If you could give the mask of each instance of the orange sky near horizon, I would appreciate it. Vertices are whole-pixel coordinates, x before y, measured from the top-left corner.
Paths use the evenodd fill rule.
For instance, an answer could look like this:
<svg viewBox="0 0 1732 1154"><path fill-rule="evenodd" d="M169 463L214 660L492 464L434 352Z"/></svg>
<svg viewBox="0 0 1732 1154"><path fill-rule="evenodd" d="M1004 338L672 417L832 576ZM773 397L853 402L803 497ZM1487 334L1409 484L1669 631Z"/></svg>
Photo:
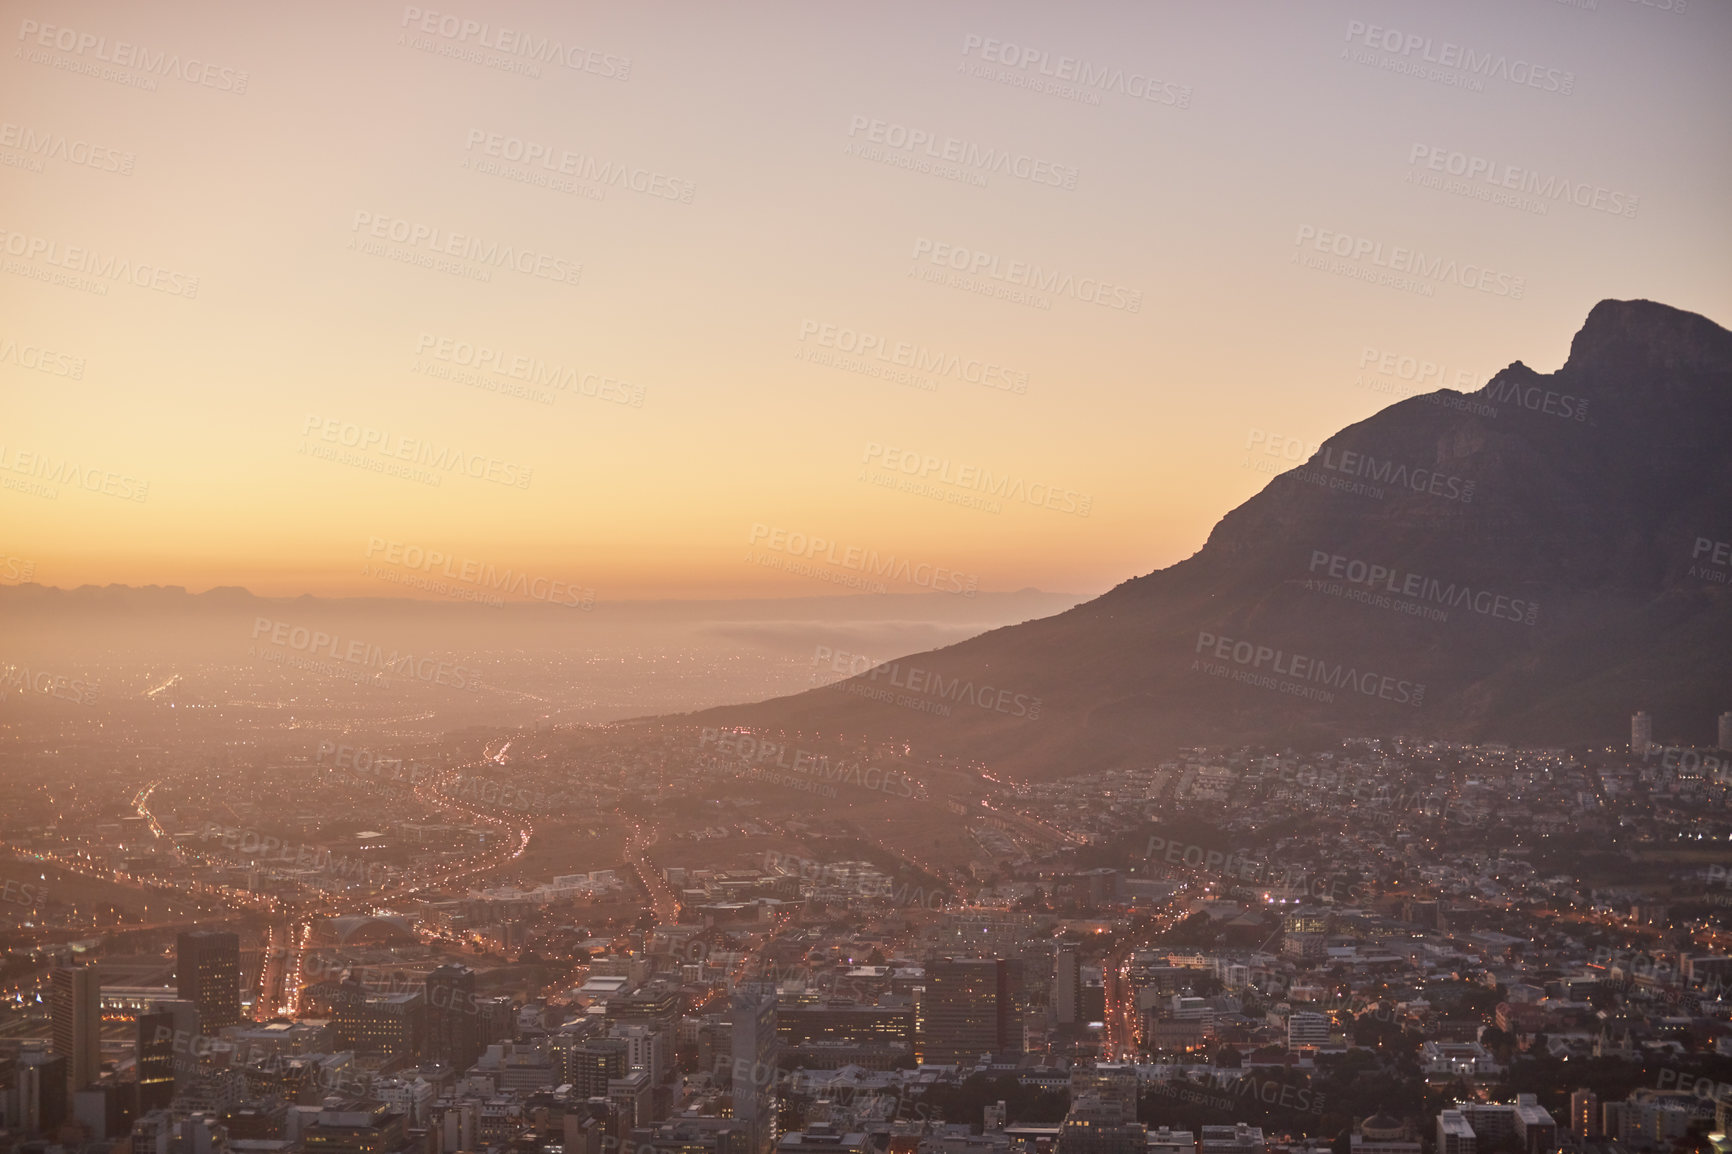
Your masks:
<svg viewBox="0 0 1732 1154"><path fill-rule="evenodd" d="M125 4L27 1L11 10L0 102L0 581L81 584L243 585L262 595L428 595L414 585L490 564L588 590L603 600L1046 588L1091 594L1194 553L1216 521L1308 446L1415 390L1477 386L1514 359L1551 372L1596 300L1647 297L1732 323L1730 8L1723 4L1504 2L869 6L493 3Z"/></svg>

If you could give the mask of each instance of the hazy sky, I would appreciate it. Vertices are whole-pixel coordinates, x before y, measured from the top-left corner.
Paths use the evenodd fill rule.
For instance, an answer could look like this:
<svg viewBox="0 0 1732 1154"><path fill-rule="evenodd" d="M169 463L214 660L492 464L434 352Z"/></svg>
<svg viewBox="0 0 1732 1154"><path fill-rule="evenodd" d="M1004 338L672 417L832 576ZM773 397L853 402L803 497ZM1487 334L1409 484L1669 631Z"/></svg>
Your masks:
<svg viewBox="0 0 1732 1154"><path fill-rule="evenodd" d="M1094 592L1194 553L1215 521L1325 436L1423 385L1474 387L1515 358L1550 372L1597 299L1647 297L1730 321L1732 9L1724 0L1242 3L742 4L32 3L8 6L11 47L0 83L0 391L0 580L246 585L261 593L416 593L405 582L433 568L507 567L612 598L1025 587Z"/></svg>

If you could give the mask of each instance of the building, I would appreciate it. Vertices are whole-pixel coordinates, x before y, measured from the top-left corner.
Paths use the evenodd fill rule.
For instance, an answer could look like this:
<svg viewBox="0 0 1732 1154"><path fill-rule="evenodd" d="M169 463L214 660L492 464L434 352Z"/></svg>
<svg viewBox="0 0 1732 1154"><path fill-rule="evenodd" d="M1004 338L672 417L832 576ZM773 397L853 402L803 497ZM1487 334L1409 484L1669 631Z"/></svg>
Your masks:
<svg viewBox="0 0 1732 1154"><path fill-rule="evenodd" d="M135 1049L138 1085L138 1113L142 1115L170 1106L175 1092L175 1014L169 1009L154 1009L149 1012L139 1014L135 1020Z"/></svg>
<svg viewBox="0 0 1732 1154"><path fill-rule="evenodd" d="M1264 1154L1265 1146L1264 1132L1261 1128L1244 1124L1201 1127L1198 1148L1199 1154Z"/></svg>
<svg viewBox="0 0 1732 1154"><path fill-rule="evenodd" d="M1437 1129L1436 1154L1477 1154L1477 1137L1475 1131L1461 1112L1457 1110L1444 1110L1438 1115L1436 1123Z"/></svg>
<svg viewBox="0 0 1732 1154"><path fill-rule="evenodd" d="M481 1038L479 1010L475 995L476 977L473 969L459 964L445 964L431 971L424 981L426 1028L424 1055L429 1060L443 1063L456 1071L465 1071L479 1058L484 1045L497 1039Z"/></svg>
<svg viewBox="0 0 1732 1154"><path fill-rule="evenodd" d="M1015 1016L1008 966L1003 959L967 959L943 958L927 966L924 984L917 992L915 1018L915 1057L918 1064L973 1064L986 1054L1002 1057L1021 1053L1019 1031L1014 1030Z"/></svg>
<svg viewBox="0 0 1732 1154"><path fill-rule="evenodd" d="M232 932L210 931L181 932L177 938L176 974L179 997L194 1003L198 1009L202 1029L213 1036L221 1027L241 1022L239 943L238 935Z"/></svg>
<svg viewBox="0 0 1732 1154"><path fill-rule="evenodd" d="M53 970L51 984L52 1051L55 1055L67 1059L68 1091L80 1091L96 1080L100 1071L100 1037L101 1017L99 973L94 965L60 965Z"/></svg>
<svg viewBox="0 0 1732 1154"><path fill-rule="evenodd" d="M1069 1081L1069 1099L1072 1104L1090 1097L1118 1103L1125 1118L1134 1120L1137 1114L1139 1087L1138 1075L1135 1066L1103 1065L1090 1068L1076 1068L1071 1071Z"/></svg>
<svg viewBox="0 0 1732 1154"><path fill-rule="evenodd" d="M71 1097L69 1090L69 1059L52 1053L48 1047L39 1042L23 1042L13 1071L16 1108L13 1114L17 1127L27 1132L45 1133L55 1131L70 1115Z"/></svg>
<svg viewBox="0 0 1732 1154"><path fill-rule="evenodd" d="M588 1039L566 1049L564 1080L572 1086L574 1094L581 1098L607 1097L609 1083L626 1075L628 1068L628 1051L626 1043L619 1039Z"/></svg>
<svg viewBox="0 0 1732 1154"><path fill-rule="evenodd" d="M1191 1131L1176 1131L1164 1126L1146 1132L1146 1154L1195 1154L1196 1149L1195 1137Z"/></svg>
<svg viewBox="0 0 1732 1154"><path fill-rule="evenodd" d="M736 990L730 997L732 1057L732 1115L748 1134L749 1154L767 1154L776 1143L777 1099L775 1080L778 1040L777 997L773 987L749 985Z"/></svg>
<svg viewBox="0 0 1732 1154"><path fill-rule="evenodd" d="M1287 1022L1288 1049L1314 1049L1327 1045L1330 1039L1331 1021L1327 1014L1308 1011L1297 1011L1289 1014Z"/></svg>
<svg viewBox="0 0 1732 1154"><path fill-rule="evenodd" d="M1585 1088L1581 1088L1571 1093L1569 1131L1579 1138L1599 1137L1601 1133L1601 1114L1597 1095Z"/></svg>
<svg viewBox="0 0 1732 1154"><path fill-rule="evenodd" d="M1058 1026L1073 1026L1078 1023L1081 994L1081 972L1079 955L1075 945L1061 944L1056 951L1052 996L1052 1001Z"/></svg>
<svg viewBox="0 0 1732 1154"><path fill-rule="evenodd" d="M1406 1126L1399 1120L1384 1113L1365 1118L1350 1134L1350 1154L1421 1154L1421 1142L1409 1135Z"/></svg>
<svg viewBox="0 0 1732 1154"><path fill-rule="evenodd" d="M1638 711L1631 718L1631 754L1645 756L1652 747L1652 718L1646 710Z"/></svg>
<svg viewBox="0 0 1732 1154"><path fill-rule="evenodd" d="M1550 1154L1557 1148L1557 1127L1548 1110L1538 1104L1534 1094L1518 1094L1516 1101L1511 1103L1456 1102L1454 1112L1460 1114L1471 1128L1479 1145L1491 1146L1511 1137L1529 1154ZM1439 1154L1449 1154L1441 1148L1441 1128Z"/></svg>
<svg viewBox="0 0 1732 1154"><path fill-rule="evenodd" d="M1062 1124L1057 1145L1057 1154L1146 1154L1148 1139L1146 1127L1135 1120L1134 1114L1127 1118L1122 1103L1115 1099L1084 1095L1073 1102ZM1256 1154L1263 1154L1260 1146Z"/></svg>
<svg viewBox="0 0 1732 1154"><path fill-rule="evenodd" d="M351 978L344 981L332 999L335 1043L339 1049L361 1053L406 1056L421 1052L424 1043L425 1001L420 990L377 994L368 994L357 980Z"/></svg>
<svg viewBox="0 0 1732 1154"><path fill-rule="evenodd" d="M1720 714L1718 720L1717 745L1720 750L1732 750L1732 711L1727 711Z"/></svg>
<svg viewBox="0 0 1732 1154"><path fill-rule="evenodd" d="M1603 1103L1602 1111L1604 1136L1634 1148L1650 1148L1663 1147L1685 1137L1699 1116L1698 1110L1702 1103L1689 1093L1645 1089L1633 1092L1627 1101Z"/></svg>
<svg viewBox="0 0 1732 1154"><path fill-rule="evenodd" d="M407 1129L404 1115L394 1111L384 1102L354 1100L319 1110L316 1123L303 1127L300 1136L301 1148L308 1154L384 1154L401 1149L407 1141Z"/></svg>
<svg viewBox="0 0 1732 1154"><path fill-rule="evenodd" d="M865 1133L848 1133L838 1130L833 1124L826 1122L812 1122L804 1130L791 1132L781 1137L776 1146L777 1154L861 1154L866 1149L867 1139Z"/></svg>

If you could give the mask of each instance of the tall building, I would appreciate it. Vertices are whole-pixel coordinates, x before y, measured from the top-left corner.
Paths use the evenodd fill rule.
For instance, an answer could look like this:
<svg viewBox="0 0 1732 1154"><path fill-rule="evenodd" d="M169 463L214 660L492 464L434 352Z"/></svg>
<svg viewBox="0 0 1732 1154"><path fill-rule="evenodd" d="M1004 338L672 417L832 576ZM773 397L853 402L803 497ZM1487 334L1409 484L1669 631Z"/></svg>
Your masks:
<svg viewBox="0 0 1732 1154"><path fill-rule="evenodd" d="M424 1044L425 1007L421 990L370 995L353 979L342 983L342 993L334 1001L335 1044L343 1049L365 1053L408 1057L421 1051Z"/></svg>
<svg viewBox="0 0 1732 1154"><path fill-rule="evenodd" d="M730 996L732 1055L732 1114L748 1133L749 1154L768 1154L777 1139L777 1060L778 1054L777 997L773 986L751 984L738 989Z"/></svg>
<svg viewBox="0 0 1732 1154"><path fill-rule="evenodd" d="M1632 716L1631 727L1631 753L1637 755L1647 755L1652 745L1652 719L1648 711L1638 711Z"/></svg>
<svg viewBox="0 0 1732 1154"><path fill-rule="evenodd" d="M94 965L61 965L53 970L51 991L52 1045L54 1055L67 1059L68 1089L77 1092L96 1080L100 1071L100 988L98 970Z"/></svg>
<svg viewBox="0 0 1732 1154"><path fill-rule="evenodd" d="M1717 745L1720 750L1732 750L1732 711L1727 711L1719 715L1718 722Z"/></svg>
<svg viewBox="0 0 1732 1154"><path fill-rule="evenodd" d="M460 964L447 964L436 968L427 975L424 984L427 1032L425 1054L428 1059L445 1063L457 1072L465 1071L477 1061L483 1049L478 1006L475 996L476 978L474 971Z"/></svg>
<svg viewBox="0 0 1732 1154"><path fill-rule="evenodd" d="M1074 945L1061 944L1056 951L1053 983L1052 1002L1056 1015L1056 1021L1061 1026L1076 1025L1079 1020L1079 1007L1081 995L1081 970L1078 952Z"/></svg>
<svg viewBox="0 0 1732 1154"><path fill-rule="evenodd" d="M1436 1122L1436 1154L1476 1154L1477 1140L1475 1132L1463 1114L1456 1110L1445 1110L1439 1113Z"/></svg>
<svg viewBox="0 0 1732 1154"><path fill-rule="evenodd" d="M1599 1137L1601 1130L1601 1118L1597 1096L1591 1090L1580 1088L1573 1092L1570 1099L1570 1131L1579 1138Z"/></svg>
<svg viewBox="0 0 1732 1154"><path fill-rule="evenodd" d="M49 1053L49 1048L38 1042L23 1042L16 1064L14 1092L16 1105L15 1117L20 1128L27 1132L52 1132L70 1115L71 1096L68 1090L70 1062L67 1058Z"/></svg>
<svg viewBox="0 0 1732 1154"><path fill-rule="evenodd" d="M1004 959L943 958L929 965L916 1001L915 1058L919 1064L972 1064L984 1054L1003 1056L1020 1053L1008 967Z"/></svg>
<svg viewBox="0 0 1732 1154"><path fill-rule="evenodd" d="M191 931L178 934L176 972L179 996L193 1002L198 1008L202 1030L214 1035L221 1027L238 1023L242 1020L240 998L239 938L235 933L218 931Z"/></svg>
<svg viewBox="0 0 1732 1154"><path fill-rule="evenodd" d="M564 1080L573 1086L575 1096L583 1099L607 1097L610 1081L624 1077L628 1068L628 1049L626 1043L617 1039L606 1038L584 1040L564 1051L565 1059Z"/></svg>
<svg viewBox="0 0 1732 1154"><path fill-rule="evenodd" d="M138 1080L138 1114L143 1115L171 1105L175 1090L175 1016L172 1011L158 1007L136 1016L136 1042L135 1049Z"/></svg>

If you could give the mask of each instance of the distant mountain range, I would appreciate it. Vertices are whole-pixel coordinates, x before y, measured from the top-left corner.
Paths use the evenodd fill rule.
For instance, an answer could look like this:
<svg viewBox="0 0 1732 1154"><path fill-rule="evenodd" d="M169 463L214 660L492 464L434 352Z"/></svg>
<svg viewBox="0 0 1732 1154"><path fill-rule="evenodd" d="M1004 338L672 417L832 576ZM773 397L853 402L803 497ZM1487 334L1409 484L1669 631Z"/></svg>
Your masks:
<svg viewBox="0 0 1732 1154"><path fill-rule="evenodd" d="M1198 554L1066 611L864 671L837 657L827 675L861 674L796 696L704 712L693 720L804 734L906 738L919 749L976 757L1022 774L1049 775L1122 764L1188 744L1323 742L1356 735L1404 734L1456 740L1628 746L1632 711L1652 713L1655 739L1713 743L1715 716L1732 705L1732 333L1702 317L1649 301L1603 301L1592 309L1560 371L1543 375L1516 361L1473 395L1444 390L1403 400L1342 431L1219 522Z"/></svg>

